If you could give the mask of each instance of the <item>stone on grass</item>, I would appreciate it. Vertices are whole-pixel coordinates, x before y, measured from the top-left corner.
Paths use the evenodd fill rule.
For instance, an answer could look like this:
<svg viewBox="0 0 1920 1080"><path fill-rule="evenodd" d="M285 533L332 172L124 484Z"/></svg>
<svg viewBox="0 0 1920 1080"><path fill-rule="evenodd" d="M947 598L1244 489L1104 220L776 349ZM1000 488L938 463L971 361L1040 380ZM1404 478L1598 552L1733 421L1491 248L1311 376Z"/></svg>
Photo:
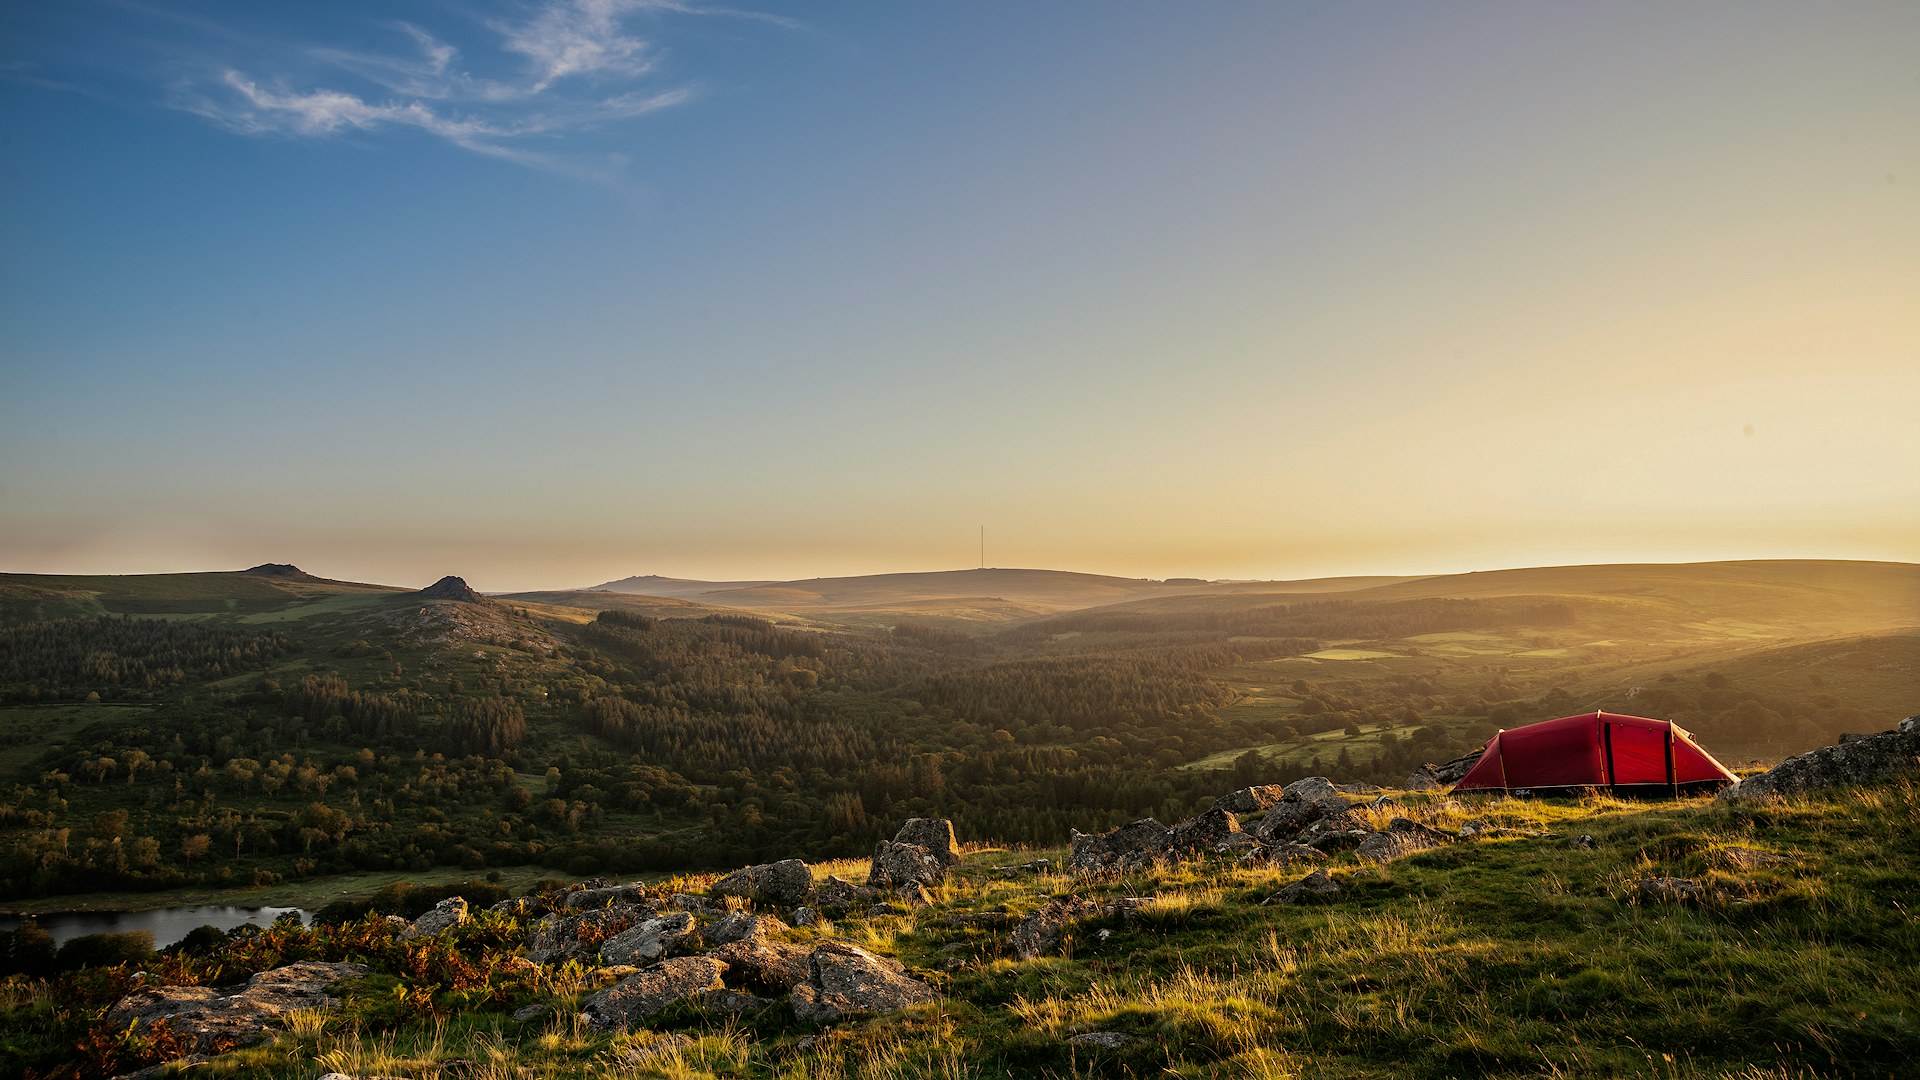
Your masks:
<svg viewBox="0 0 1920 1080"><path fill-rule="evenodd" d="M787 992L808 977L808 961L811 950L805 946L760 938L744 938L722 945L707 954L726 965L728 978L737 984L758 991L775 994Z"/></svg>
<svg viewBox="0 0 1920 1080"><path fill-rule="evenodd" d="M1233 814L1222 808L1217 807L1175 826L1170 831L1169 848L1173 858L1186 859L1204 855L1225 853L1237 838L1245 835Z"/></svg>
<svg viewBox="0 0 1920 1080"><path fill-rule="evenodd" d="M1120 1032L1095 1031L1073 1035L1067 1040L1070 1045L1084 1049L1117 1050L1134 1041L1136 1037Z"/></svg>
<svg viewBox="0 0 1920 1080"><path fill-rule="evenodd" d="M693 916L684 912L671 912L642 922L607 939L600 949L601 960L609 964L644 965L664 957L694 932Z"/></svg>
<svg viewBox="0 0 1920 1080"><path fill-rule="evenodd" d="M433 908L416 919L401 936L405 939L412 939L441 933L453 927L467 922L469 917L467 900L457 896L442 900Z"/></svg>
<svg viewBox="0 0 1920 1080"><path fill-rule="evenodd" d="M786 905L803 903L812 897L814 889L811 869L800 859L788 859L773 863L750 866L733 872L719 879L709 890L713 896L732 896L744 899Z"/></svg>
<svg viewBox="0 0 1920 1080"><path fill-rule="evenodd" d="M1215 808L1235 814L1255 813L1267 810L1283 797L1285 789L1279 785L1257 785L1242 788L1216 799Z"/></svg>
<svg viewBox="0 0 1920 1080"><path fill-rule="evenodd" d="M946 864L928 848L916 844L893 841L880 841L875 845L867 886L876 889L891 889L910 884L937 884L945 878Z"/></svg>
<svg viewBox="0 0 1920 1080"><path fill-rule="evenodd" d="M606 907L615 904L639 904L649 899L646 886L640 883L574 890L564 894L564 906L578 910Z"/></svg>
<svg viewBox="0 0 1920 1080"><path fill-rule="evenodd" d="M1387 828L1362 840L1355 850L1356 856L1362 860L1383 863L1454 842L1454 836L1402 817L1395 817Z"/></svg>
<svg viewBox="0 0 1920 1080"><path fill-rule="evenodd" d="M1341 888L1328 874L1326 870L1320 869L1278 891L1262 902L1268 904L1294 904L1329 899L1339 894Z"/></svg>
<svg viewBox="0 0 1920 1080"><path fill-rule="evenodd" d="M1772 796L1788 796L1854 786L1887 776L1920 769L1920 716L1911 716L1901 721L1895 730L1864 736L1788 758L1769 771L1748 778L1720 791L1720 800L1740 801Z"/></svg>
<svg viewBox="0 0 1920 1080"><path fill-rule="evenodd" d="M1250 850L1240 858L1246 863L1282 868L1302 862L1311 864L1326 863L1330 856L1316 848L1294 842L1259 846Z"/></svg>
<svg viewBox="0 0 1920 1080"><path fill-rule="evenodd" d="M699 931L702 943L710 948L738 941L765 937L786 932L790 927L775 916L751 914L743 912L731 912Z"/></svg>
<svg viewBox="0 0 1920 1080"><path fill-rule="evenodd" d="M148 1027L163 1020L185 1049L194 1054L215 1054L261 1041L280 1026L279 1017L292 1009L329 1009L339 1004L323 991L331 984L368 973L369 968L363 964L304 961L256 974L238 991L227 992L204 986L155 986L138 989L120 999L108 1010L106 1021L121 1031L131 1026Z"/></svg>
<svg viewBox="0 0 1920 1080"><path fill-rule="evenodd" d="M1076 922L1098 917L1102 911L1100 903L1090 898L1066 897L1052 899L1030 914L1014 929L1009 940L1009 948L1018 959L1029 960L1049 952L1057 947L1066 930Z"/></svg>
<svg viewBox="0 0 1920 1080"><path fill-rule="evenodd" d="M581 1007L589 1026L598 1031L610 1031L634 1026L664 1009L702 993L725 988L721 977L726 965L709 957L680 957L663 961L587 998Z"/></svg>
<svg viewBox="0 0 1920 1080"><path fill-rule="evenodd" d="M954 830L950 820L937 818L914 818L906 820L893 839L897 843L913 844L926 849L946 868L950 868L960 861Z"/></svg>
<svg viewBox="0 0 1920 1080"><path fill-rule="evenodd" d="M1101 834L1086 834L1073 831L1069 871L1076 876L1124 873L1148 869L1164 864L1170 856L1172 836L1170 829L1155 819L1140 819Z"/></svg>
<svg viewBox="0 0 1920 1080"><path fill-rule="evenodd" d="M835 875L831 875L817 887L814 900L818 907L829 909L846 909L872 900L876 894L876 890L844 880Z"/></svg>
<svg viewBox="0 0 1920 1080"><path fill-rule="evenodd" d="M816 948L808 959L808 980L792 988L791 999L795 1015L802 1021L831 1022L850 1015L891 1013L936 1000L939 994L932 987L905 974L903 965L896 961L880 957L849 943L827 941Z"/></svg>
<svg viewBox="0 0 1920 1080"><path fill-rule="evenodd" d="M1255 830L1260 839L1269 842L1298 839L1305 830L1326 818L1345 818L1351 805L1331 782L1323 777L1309 777L1285 786L1281 799L1272 806Z"/></svg>

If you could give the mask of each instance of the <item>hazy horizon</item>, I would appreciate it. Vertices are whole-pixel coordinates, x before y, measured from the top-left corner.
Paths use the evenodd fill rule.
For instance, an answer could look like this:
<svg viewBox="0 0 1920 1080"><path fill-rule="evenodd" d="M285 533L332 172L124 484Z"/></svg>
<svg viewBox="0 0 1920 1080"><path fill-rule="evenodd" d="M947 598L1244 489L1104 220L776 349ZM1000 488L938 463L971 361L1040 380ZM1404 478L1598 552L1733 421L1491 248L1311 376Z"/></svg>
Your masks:
<svg viewBox="0 0 1920 1080"><path fill-rule="evenodd" d="M626 0L542 0L393 13L385 4L270 11L222 0L142 5L87 1L0 13L0 110L10 147L0 178L0 571L158 573L289 561L324 577L422 585L452 572L489 591L576 587L633 575L776 580L975 566L984 524L987 563L1143 577L1296 578L1598 563L1817 557L1920 562L1920 62L1920 8L1910 4L1309 5L772 5L728 11Z"/></svg>

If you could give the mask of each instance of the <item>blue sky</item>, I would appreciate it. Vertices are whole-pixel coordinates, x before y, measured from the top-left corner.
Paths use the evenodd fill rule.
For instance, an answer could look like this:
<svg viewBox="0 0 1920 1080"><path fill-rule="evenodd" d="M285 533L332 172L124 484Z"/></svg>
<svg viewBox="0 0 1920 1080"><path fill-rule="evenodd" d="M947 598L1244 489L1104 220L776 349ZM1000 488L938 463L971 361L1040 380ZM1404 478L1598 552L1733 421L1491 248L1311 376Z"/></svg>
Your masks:
<svg viewBox="0 0 1920 1080"><path fill-rule="evenodd" d="M1910 5L787 4L735 9L616 1L318 6L72 2L0 12L0 376L0 564L15 571L153 571L292 561L324 574L405 582L463 572L484 589L574 585L635 573L754 578L969 565L983 523L991 562L1146 575L1275 576L1605 560L1807 555L1920 559L1920 199L1920 10Z"/></svg>

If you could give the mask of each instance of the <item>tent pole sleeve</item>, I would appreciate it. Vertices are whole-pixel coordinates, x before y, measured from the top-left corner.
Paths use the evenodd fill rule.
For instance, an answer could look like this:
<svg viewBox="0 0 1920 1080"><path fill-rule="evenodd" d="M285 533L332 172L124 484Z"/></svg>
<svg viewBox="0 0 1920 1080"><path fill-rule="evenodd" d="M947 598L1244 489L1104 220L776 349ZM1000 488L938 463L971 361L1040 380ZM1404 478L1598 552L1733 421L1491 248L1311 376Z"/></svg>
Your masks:
<svg viewBox="0 0 1920 1080"><path fill-rule="evenodd" d="M1495 746L1496 759L1499 766L1502 785L1503 794L1511 794L1508 786L1506 772L1504 766L1504 748L1503 744L1504 730L1500 730L1496 735Z"/></svg>
<svg viewBox="0 0 1920 1080"><path fill-rule="evenodd" d="M1665 746L1665 761L1667 774L1672 796L1677 799L1678 795L1677 778L1675 767L1675 738L1670 721L1667 726Z"/></svg>
<svg viewBox="0 0 1920 1080"><path fill-rule="evenodd" d="M1610 791L1617 787L1613 750L1611 736L1611 725L1602 721L1601 727L1604 758L1604 775Z"/></svg>

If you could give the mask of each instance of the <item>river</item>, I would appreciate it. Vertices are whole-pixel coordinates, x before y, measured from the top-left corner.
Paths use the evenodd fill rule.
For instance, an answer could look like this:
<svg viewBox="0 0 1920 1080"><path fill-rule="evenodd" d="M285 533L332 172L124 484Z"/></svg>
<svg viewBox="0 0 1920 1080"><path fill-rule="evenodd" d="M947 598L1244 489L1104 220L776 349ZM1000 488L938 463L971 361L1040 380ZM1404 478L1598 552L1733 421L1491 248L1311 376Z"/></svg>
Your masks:
<svg viewBox="0 0 1920 1080"><path fill-rule="evenodd" d="M224 931L246 924L265 926L287 913L298 914L304 924L310 918L303 909L287 907L263 907L255 908L205 905L134 911L86 911L46 913L32 916L40 927L50 933L57 944L87 934L145 931L152 934L155 948L164 948L180 940L199 926L212 925ZM21 923L23 917L13 914L0 915L0 930L11 931Z"/></svg>

